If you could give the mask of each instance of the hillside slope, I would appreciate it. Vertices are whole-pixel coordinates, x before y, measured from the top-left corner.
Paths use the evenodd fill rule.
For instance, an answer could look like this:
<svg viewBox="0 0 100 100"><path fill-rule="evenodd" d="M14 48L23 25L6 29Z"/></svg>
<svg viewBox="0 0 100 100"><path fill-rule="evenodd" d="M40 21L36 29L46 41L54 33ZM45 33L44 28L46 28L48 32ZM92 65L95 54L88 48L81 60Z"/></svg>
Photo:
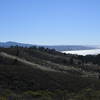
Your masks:
<svg viewBox="0 0 100 100"><path fill-rule="evenodd" d="M32 91L37 91L41 90L46 91L56 91L56 90L72 92L78 92L86 88L90 88L92 89L99 90L100 88L99 83L100 85L99 75L98 71L95 70L98 68L93 66L94 69L91 69L91 67L88 69L85 68L87 64L84 63L84 67L82 67L81 60L75 55L67 55L53 50L41 48L32 47L30 48L16 47L12 47L10 48L0 48L0 93L4 90L6 89L11 90L17 93L31 90ZM80 66L79 64L80 61Z"/></svg>

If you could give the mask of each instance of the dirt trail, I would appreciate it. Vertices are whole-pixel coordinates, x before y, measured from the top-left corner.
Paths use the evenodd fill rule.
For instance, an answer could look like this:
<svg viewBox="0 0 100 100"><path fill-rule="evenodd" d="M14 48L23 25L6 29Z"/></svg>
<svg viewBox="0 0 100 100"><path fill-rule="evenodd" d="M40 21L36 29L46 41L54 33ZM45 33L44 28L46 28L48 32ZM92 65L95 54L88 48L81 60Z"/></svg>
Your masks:
<svg viewBox="0 0 100 100"><path fill-rule="evenodd" d="M33 68L37 68L42 70L49 71L62 72L66 73L66 71L70 70L79 71L81 70L73 67L65 66L53 63L49 62L48 61L48 65L49 63L54 65L57 67L55 68L44 66L42 66L38 64L28 61L24 59L19 58L19 57L8 54L4 52L0 52L0 54L1 56L15 60L16 60L24 64L26 64L32 66Z"/></svg>
<svg viewBox="0 0 100 100"><path fill-rule="evenodd" d="M36 68L47 71L53 71L58 72L56 70L42 66L39 65L32 62L28 61L24 59L19 58L19 57L8 54L4 52L0 52L0 55L4 57L9 58L15 60L16 60L22 63L33 67L34 68Z"/></svg>
<svg viewBox="0 0 100 100"><path fill-rule="evenodd" d="M4 52L0 52L0 56L5 57L11 59L16 60L22 63L30 66L35 69L38 69L46 71L60 72L67 73L65 72L68 70L80 71L81 70L73 67L63 66L62 66L58 66L58 71L57 69L49 68L51 67L42 66L38 64L36 64L32 62L28 61L24 59L19 58L19 57L8 54ZM93 72L95 73L87 72L81 72L83 75L80 77L94 77L98 78L98 73ZM59 68L60 67L62 67L60 68L64 70L65 71L60 71Z"/></svg>

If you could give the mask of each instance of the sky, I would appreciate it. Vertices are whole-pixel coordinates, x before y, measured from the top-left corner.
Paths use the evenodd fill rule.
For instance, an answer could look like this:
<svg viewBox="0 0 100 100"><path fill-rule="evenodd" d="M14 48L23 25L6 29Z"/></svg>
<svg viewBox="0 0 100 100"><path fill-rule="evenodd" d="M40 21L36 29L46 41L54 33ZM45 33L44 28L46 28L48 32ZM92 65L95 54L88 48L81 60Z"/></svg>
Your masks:
<svg viewBox="0 0 100 100"><path fill-rule="evenodd" d="M10 41L14 41L18 42L34 44L49 45L100 45L100 0L0 0L0 42Z"/></svg>

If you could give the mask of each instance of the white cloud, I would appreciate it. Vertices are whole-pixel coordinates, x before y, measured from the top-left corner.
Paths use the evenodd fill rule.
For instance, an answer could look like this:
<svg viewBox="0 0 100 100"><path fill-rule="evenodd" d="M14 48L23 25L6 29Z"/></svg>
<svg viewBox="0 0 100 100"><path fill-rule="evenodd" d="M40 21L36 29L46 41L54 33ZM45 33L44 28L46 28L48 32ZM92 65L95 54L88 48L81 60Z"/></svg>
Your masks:
<svg viewBox="0 0 100 100"><path fill-rule="evenodd" d="M67 54L71 54L84 55L84 56L87 55L95 55L100 54L100 49L93 49L91 50L82 50L70 51L62 51L62 52Z"/></svg>

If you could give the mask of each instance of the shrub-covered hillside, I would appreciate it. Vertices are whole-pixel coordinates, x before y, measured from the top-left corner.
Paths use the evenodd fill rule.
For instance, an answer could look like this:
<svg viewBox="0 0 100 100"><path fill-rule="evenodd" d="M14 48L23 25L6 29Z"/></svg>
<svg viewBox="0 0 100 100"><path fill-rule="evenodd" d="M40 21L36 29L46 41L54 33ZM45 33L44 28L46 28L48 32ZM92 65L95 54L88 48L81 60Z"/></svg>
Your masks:
<svg viewBox="0 0 100 100"><path fill-rule="evenodd" d="M68 96L73 98L73 100L77 100L75 98L80 95L81 97L87 94L84 94L84 91L93 91L93 93L100 90L99 70L99 65L95 64L92 60L84 61L85 57L81 56L73 55L67 55L54 50L46 49L42 47L34 47L26 48L15 46L17 47L4 48L0 48L0 91L1 97L5 97L9 98L9 96L13 98L17 98L19 96L18 100L22 100L22 98L24 98L23 100L67 100L65 99L66 97L64 96ZM91 99L82 99L83 100L93 100ZM15 100L13 99L8 99L11 100ZM37 98L33 99L33 97ZM80 99L78 99L78 100L82 100ZM44 99L47 98L49 99Z"/></svg>

